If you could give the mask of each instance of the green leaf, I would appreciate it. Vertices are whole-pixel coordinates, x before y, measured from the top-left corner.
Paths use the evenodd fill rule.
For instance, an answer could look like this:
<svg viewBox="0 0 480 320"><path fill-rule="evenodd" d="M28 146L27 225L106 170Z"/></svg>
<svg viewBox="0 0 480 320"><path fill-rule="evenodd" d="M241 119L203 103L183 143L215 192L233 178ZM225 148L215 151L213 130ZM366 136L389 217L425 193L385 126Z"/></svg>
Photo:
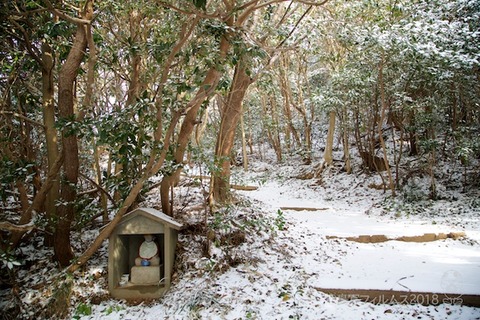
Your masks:
<svg viewBox="0 0 480 320"><path fill-rule="evenodd" d="M208 1L204 0L192 0L194 5L198 8L204 10L206 10L206 2Z"/></svg>
<svg viewBox="0 0 480 320"><path fill-rule="evenodd" d="M119 154L124 155L126 155L128 152L128 147L126 145L122 145L119 150Z"/></svg>
<svg viewBox="0 0 480 320"><path fill-rule="evenodd" d="M92 309L91 305L85 304L86 303L81 303L77 306L75 314L78 317L76 318L80 318L80 316L87 316L92 314Z"/></svg>

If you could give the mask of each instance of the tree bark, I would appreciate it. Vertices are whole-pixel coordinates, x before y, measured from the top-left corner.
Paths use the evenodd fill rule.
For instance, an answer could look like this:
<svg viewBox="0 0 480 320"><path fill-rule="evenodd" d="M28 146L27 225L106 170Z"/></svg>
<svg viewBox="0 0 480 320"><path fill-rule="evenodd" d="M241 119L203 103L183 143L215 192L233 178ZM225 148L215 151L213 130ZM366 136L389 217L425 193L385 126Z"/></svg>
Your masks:
<svg viewBox="0 0 480 320"><path fill-rule="evenodd" d="M343 130L343 142L344 152L345 170L347 174L350 174L352 170L351 165L350 153L349 144L349 132L346 127ZM345 126L347 125L346 123Z"/></svg>
<svg viewBox="0 0 480 320"><path fill-rule="evenodd" d="M247 89L252 82L246 71L246 67L243 62L239 62L236 66L233 81L228 94L227 100L222 111L220 130L217 139L215 156L219 166L219 170L213 173L213 198L216 203L227 203L230 199L230 155L234 144L236 128L243 112L243 102Z"/></svg>
<svg viewBox="0 0 480 320"><path fill-rule="evenodd" d="M265 125L266 134L270 143L274 149L278 163L282 161L282 148L279 131L278 126L279 128L279 121L277 111L277 107L276 102L274 98L270 97L270 101L271 111L270 109L271 117L271 124L267 123ZM267 97L263 96L262 95L261 100L263 113L263 117L267 119L268 115L269 109L267 105L268 101L267 102Z"/></svg>
<svg viewBox="0 0 480 320"><path fill-rule="evenodd" d="M42 43L42 81L43 115L43 122L45 129L45 133L47 152L48 169L49 171L52 167L59 154L58 147L58 140L57 131L55 125L54 85L53 74L54 61L52 49L47 43ZM47 224L44 240L44 244L47 246L53 246L53 239L52 235L54 230L53 219L56 215L56 202L59 198L60 183L59 183L58 176L53 182L52 186L48 192L45 204L45 209Z"/></svg>
<svg viewBox="0 0 480 320"><path fill-rule="evenodd" d="M309 164L311 163L312 159L311 122L312 123L307 114L307 109L305 105L304 98L303 87L306 85L308 88L308 83L302 83L302 77L307 82L308 78L307 74L306 67L302 67L302 63L300 60L298 63L299 65L297 75L297 90L298 94L297 103L294 104L295 109L300 113L303 121L303 127L304 131L302 136L303 140L302 147L304 163ZM311 110L310 119L314 118L313 108Z"/></svg>
<svg viewBox="0 0 480 320"><path fill-rule="evenodd" d="M379 121L378 126L378 132L380 143L384 156L383 158L385 167L388 175L389 183L389 187L391 190L393 198L396 194L395 189L395 185L393 179L390 166L389 165L387 156L387 152L383 136L383 123L385 119L385 115L387 107L387 103L386 101L384 83L383 72L384 60L383 55L379 65L379 73L378 77L380 94L381 106L381 112ZM379 172L380 176L382 174Z"/></svg>
<svg viewBox="0 0 480 320"><path fill-rule="evenodd" d="M329 116L329 127L327 135L326 145L324 153L324 160L326 165L331 165L333 162L333 145L335 128L336 116L336 112L334 111L330 111Z"/></svg>
<svg viewBox="0 0 480 320"><path fill-rule="evenodd" d="M68 266L74 257L70 239L71 225L75 216L76 186L78 181L79 169L79 161L77 137L74 132L69 132L67 128L62 133L62 140L64 155L63 177L61 187L61 193L60 193L62 205L58 207L54 238L54 250L56 259L61 266ZM58 104L60 117L66 120L75 121L74 97L74 85L80 65L84 57L87 46L87 40L86 27L83 25L78 25L73 44L71 49L59 73L59 83ZM88 0L85 6L82 16L83 19L91 20L93 16L93 0Z"/></svg>
<svg viewBox="0 0 480 320"><path fill-rule="evenodd" d="M243 169L246 171L248 171L248 164L247 147L246 134L245 132L244 115L242 111L240 118L241 131L242 139L242 151L243 165Z"/></svg>
<svg viewBox="0 0 480 320"><path fill-rule="evenodd" d="M186 105L186 114L181 127L176 143L176 148L174 152L174 159L177 164L182 164L185 152L187 146L194 128L197 123L197 115L199 110L205 99L209 98L216 88L221 76L221 73L214 65L207 73L203 82L193 99ZM173 172L162 179L160 190L162 210L166 215L173 215L173 205L170 193L170 189L177 184L179 179L182 168L180 167ZM219 49L220 59L224 59L230 47L228 39L224 36L221 40Z"/></svg>
<svg viewBox="0 0 480 320"><path fill-rule="evenodd" d="M300 138L298 133L293 123L292 116L291 107L293 103L292 90L289 81L287 72L289 65L288 66L289 60L285 53L280 58L279 79L281 90L282 95L284 99L284 112L286 119L287 125L285 128L285 136L288 150L292 151L294 147L291 143L290 138L292 136L296 145L300 145Z"/></svg>

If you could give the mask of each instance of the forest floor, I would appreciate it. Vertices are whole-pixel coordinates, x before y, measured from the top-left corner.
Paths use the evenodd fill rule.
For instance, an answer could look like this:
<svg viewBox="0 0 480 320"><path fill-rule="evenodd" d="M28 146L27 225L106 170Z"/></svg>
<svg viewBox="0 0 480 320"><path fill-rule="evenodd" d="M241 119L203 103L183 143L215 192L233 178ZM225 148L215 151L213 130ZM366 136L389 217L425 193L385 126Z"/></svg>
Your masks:
<svg viewBox="0 0 480 320"><path fill-rule="evenodd" d="M191 170L176 191L177 218L187 227L180 233L172 288L160 300L129 302L111 299L108 294L107 277L107 242L89 262L83 274L75 276L71 298L70 318L79 319L480 319L480 308L470 307L464 299L467 295L480 295L480 207L478 190L464 193L450 192L450 198L436 201L422 200L418 196L426 187L418 180L417 187L407 196L390 197L388 192L373 187L382 180L373 174L348 175L333 167L324 172L321 179L298 179L306 166L257 160L251 163L249 171L235 170L233 184L258 187L250 191L235 191L236 204L210 214L202 205L208 181L199 181L200 172ZM41 262L19 274L20 281L33 284L20 295L24 304L49 306L47 301L41 301L42 291L36 288L34 278L49 275L49 262ZM142 206L159 207L159 191L152 189ZM376 296L367 296L361 291L339 291L336 296L324 293L330 289L370 289L378 291ZM83 245L88 244L97 232L81 234ZM24 316L34 316L36 311L26 308ZM392 298L392 291L401 292ZM207 225L203 223L208 212ZM35 252L37 256L47 253Z"/></svg>

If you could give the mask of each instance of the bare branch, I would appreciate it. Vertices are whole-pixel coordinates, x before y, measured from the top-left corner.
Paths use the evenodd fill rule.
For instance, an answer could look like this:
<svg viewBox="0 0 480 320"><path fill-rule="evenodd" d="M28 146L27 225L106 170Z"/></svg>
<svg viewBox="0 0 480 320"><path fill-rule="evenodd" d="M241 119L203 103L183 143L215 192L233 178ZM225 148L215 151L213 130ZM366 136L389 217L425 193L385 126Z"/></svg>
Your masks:
<svg viewBox="0 0 480 320"><path fill-rule="evenodd" d="M91 20L87 20L79 18L72 17L61 11L55 8L50 1L51 0L44 0L47 5L48 10L64 20L78 25L82 25L86 24L87 25L91 24Z"/></svg>
<svg viewBox="0 0 480 320"><path fill-rule="evenodd" d="M297 2L308 5L313 6L322 6L328 2L330 0L316 1L308 1L300 0L296 0Z"/></svg>
<svg viewBox="0 0 480 320"><path fill-rule="evenodd" d="M284 14L278 23L277 22L276 28L279 28L283 23L286 19L289 14L291 8L293 4L293 2L290 2ZM291 11L293 12L296 10Z"/></svg>
<svg viewBox="0 0 480 320"><path fill-rule="evenodd" d="M16 12L14 13L22 16L28 16L34 14L46 12L49 10L45 8L38 8L40 9L36 9L23 12L19 11ZM18 8L16 9L18 10Z"/></svg>
<svg viewBox="0 0 480 320"><path fill-rule="evenodd" d="M34 49L31 44L30 38L25 30L15 19L11 18L9 18L10 22L18 29L20 30L23 35L24 39L23 39L26 46L27 50L34 60L41 66L43 66L43 62L42 61L39 57L39 55Z"/></svg>
<svg viewBox="0 0 480 320"><path fill-rule="evenodd" d="M165 64L163 68L159 86L158 87L155 94L155 98L157 96L158 92L162 92L169 75L171 69L175 58L178 53L188 40L192 34L200 19L200 16L195 16L189 26L188 22L185 22L180 32L180 39L175 45L166 60ZM162 106L163 100L160 96L156 101L156 117L159 124L156 129L154 135L154 139L159 142L161 137L162 131Z"/></svg>
<svg viewBox="0 0 480 320"><path fill-rule="evenodd" d="M21 114L15 112L9 111L0 111L0 115L10 115L21 119L36 125L40 127L45 128L45 126L41 123L31 119Z"/></svg>
<svg viewBox="0 0 480 320"><path fill-rule="evenodd" d="M30 206L22 215L20 219L20 224L27 225L32 223L34 214L40 211L41 207L45 201L46 196L48 192L57 178L58 173L63 163L64 158L64 154L63 150L62 150L49 171L45 180L40 189L35 196ZM14 249L18 244L27 230L20 230L12 233L11 242Z"/></svg>
<svg viewBox="0 0 480 320"><path fill-rule="evenodd" d="M292 2L297 2L303 4L313 6L321 6L327 3L330 0L316 1L295 0ZM254 7L254 11L255 10L277 3L286 2L291 0L272 0L258 5ZM243 10L258 1L259 0L253 0L236 9L238 9Z"/></svg>
<svg viewBox="0 0 480 320"><path fill-rule="evenodd" d="M235 9L238 10L242 10L248 8L238 19L237 21L237 25L241 25L248 18L252 12L264 7L277 3L280 3L290 1L288 0L274 0L268 1L264 3L258 4L259 0L253 0ZM297 2L303 4L308 5L312 7L317 6L321 6L328 2L328 0L318 1L320 2L313 1L295 0L291 2Z"/></svg>
<svg viewBox="0 0 480 320"><path fill-rule="evenodd" d="M218 19L221 18L220 14L216 13L217 14L209 14L205 12L198 10L183 9L169 3L160 0L156 1L162 6L173 10L186 15L195 15L202 18Z"/></svg>
<svg viewBox="0 0 480 320"><path fill-rule="evenodd" d="M313 7L311 4L308 8L299 19L295 25L289 33L277 46L277 48L281 47L290 37L298 27L301 22L311 10Z"/></svg>
<svg viewBox="0 0 480 320"><path fill-rule="evenodd" d="M89 56L87 66L88 66L87 75L87 85L85 93L85 97L83 103L83 109L78 112L77 120L80 121L85 117L86 113L92 106L94 92L93 88L95 84L95 66L97 59L97 53L93 37L92 25L85 25L85 31L87 40L87 44L89 49Z"/></svg>
<svg viewBox="0 0 480 320"><path fill-rule="evenodd" d="M32 230L36 228L35 224L32 219L29 223L20 225L14 224L10 222L0 222L0 230L2 230L12 232L20 232L25 233Z"/></svg>
<svg viewBox="0 0 480 320"><path fill-rule="evenodd" d="M113 205L115 207L117 207L117 203L116 202L110 194L101 186L92 179L82 173L79 173L80 175L81 176L88 181L98 189L93 190L95 191L99 190L100 191L106 195Z"/></svg>

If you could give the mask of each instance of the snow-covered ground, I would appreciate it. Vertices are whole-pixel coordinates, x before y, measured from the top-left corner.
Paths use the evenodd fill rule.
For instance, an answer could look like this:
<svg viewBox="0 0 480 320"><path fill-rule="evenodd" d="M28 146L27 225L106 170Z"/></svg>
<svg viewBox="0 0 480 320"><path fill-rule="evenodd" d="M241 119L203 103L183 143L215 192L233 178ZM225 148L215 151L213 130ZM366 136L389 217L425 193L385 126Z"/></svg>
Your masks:
<svg viewBox="0 0 480 320"><path fill-rule="evenodd" d="M176 216L187 228L180 233L173 284L164 297L156 301L130 302L112 299L109 295L107 281L107 241L90 260L83 271L74 275L69 319L366 319L480 319L480 309L462 304L464 295L480 295L480 195L478 190L462 193L439 186L443 193L441 200L431 201L422 196L422 189L428 193L428 181L417 180L408 197L401 194L395 198L376 188L381 180L378 175L361 173L347 175L334 167L326 169L321 178L302 180L297 178L302 171L313 167L297 165L298 158L281 164L257 159L250 164L250 171L235 170L232 182L238 185L257 186L255 191L235 191L236 204L210 213L202 206L208 187L208 180L201 184L196 177L205 173L190 170L176 191ZM0 307L6 311L8 306L21 305L17 318L49 318L48 310L59 271L52 261L52 251L41 246L41 238L20 249L24 257L23 266L16 271L18 287L15 297L4 290L1 294ZM395 303L387 296L366 301L351 299L353 295L334 296L324 293L324 289L359 289L392 290L415 293L402 303ZM345 238L372 235L383 235L390 239L406 236L420 236L424 234L447 234L452 232L465 233L465 238L416 243L393 240L376 243L359 243ZM98 227L76 234L76 252L83 252L98 233ZM148 194L143 206L159 208L159 191L155 189ZM206 235L209 231L215 234L206 247ZM445 296L417 294L427 292L449 294ZM417 304L429 300L429 307ZM203 225L207 214L208 229ZM298 211L301 207L309 210Z"/></svg>
<svg viewBox="0 0 480 320"><path fill-rule="evenodd" d="M480 294L480 217L478 209L463 210L461 215L451 216L445 214L431 215L437 204L433 205L428 212L401 214L401 210L388 210L382 205L385 194L381 191L367 187L372 177L340 174L328 176L321 184L292 178L295 167L256 166L248 173L240 173L235 177L237 183L260 186L256 191L235 191L242 204L221 214L223 219L215 222L226 230L232 226L229 219L246 218L252 228L246 228L246 241L235 248L211 246L210 258L204 257L195 241L201 236L181 235L180 240L185 250L179 263L173 286L161 300L133 305L107 298L95 303L90 302L85 291L92 290L91 295L105 295L105 276L99 279L100 285L90 289L82 287L83 304L89 305L88 312L77 307L72 309L77 318L86 319L480 319L480 309L462 305L461 294ZM430 307L413 303L387 304L371 301L347 300L322 293L323 288L372 289L449 293L452 301L435 301ZM465 232L466 238L458 240L450 239L421 243L393 241L371 244L348 241L342 237L381 234L391 237L422 235L426 233L445 233ZM106 267L104 259L90 262L90 274L103 272ZM225 268L220 261L227 255L238 258L239 263ZM281 210L282 207L304 207L319 209L314 211ZM147 201L155 201L155 191ZM462 205L444 202L439 205Z"/></svg>
<svg viewBox="0 0 480 320"><path fill-rule="evenodd" d="M347 251L335 264L327 263L320 264L312 252L318 251L318 240L327 236L352 237L363 235L384 235L390 238L405 236L418 236L428 233L436 233L465 232L468 239L480 239L480 229L452 227L446 224L433 224L431 219L414 218L393 220L365 215L370 206L364 199L358 199L355 205L341 201L325 201L322 197L322 193L302 186L298 181L290 181L284 184L273 182L266 184L260 190L244 194L263 202L275 211L282 207L297 207L318 208L318 211L304 211L286 210L284 214L290 237L301 237L301 245L307 253L299 256L303 269L313 275L310 281L314 286L322 288L365 289L402 290L421 292L433 292L459 294L480 294L480 250L478 245L472 245L469 241L447 240L421 243L411 242L391 241L373 244L358 243L347 245L346 241L337 241L337 250Z"/></svg>

